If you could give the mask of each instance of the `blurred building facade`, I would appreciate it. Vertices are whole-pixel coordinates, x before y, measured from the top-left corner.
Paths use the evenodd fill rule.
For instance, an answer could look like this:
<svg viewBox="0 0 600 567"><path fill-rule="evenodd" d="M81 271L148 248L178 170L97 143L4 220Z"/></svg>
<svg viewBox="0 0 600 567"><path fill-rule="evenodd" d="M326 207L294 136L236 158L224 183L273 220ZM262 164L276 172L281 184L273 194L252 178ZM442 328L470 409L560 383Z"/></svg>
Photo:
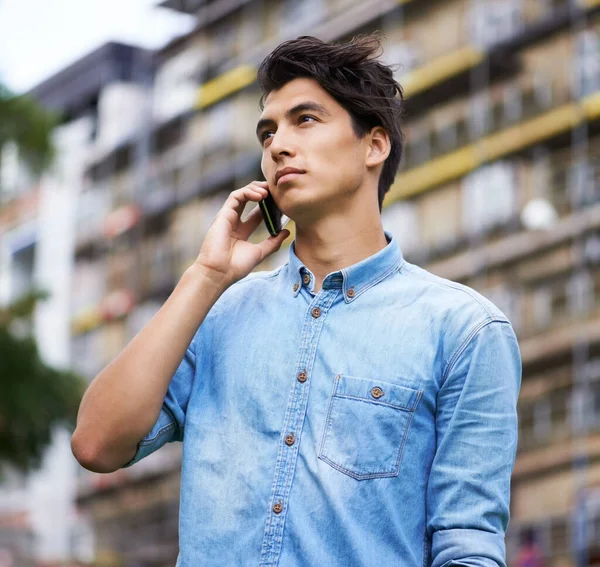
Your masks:
<svg viewBox="0 0 600 567"><path fill-rule="evenodd" d="M35 287L49 292L50 299L37 304L34 321L34 334L42 359L51 366L66 368L71 365L71 306L75 235L75 219L80 194L84 186L86 165L98 150L96 142L97 105L102 93L115 85L132 83L132 70L145 51L127 45L111 43L101 47L37 86L29 94L46 107L61 114L62 120L52 135L57 156L51 168L40 178L33 177L19 158L17 148L5 145L1 168L0 217L0 304L10 303ZM33 565L35 561L60 562L75 558L89 562L94 556L93 532L87 515L76 508L77 475L81 469L73 458L70 447L70 433L58 428L40 470L27 476L9 470L0 486L0 565Z"/></svg>
<svg viewBox="0 0 600 567"><path fill-rule="evenodd" d="M597 301L600 291L600 0L166 0L161 6L197 15L197 28L150 56L137 58L128 77L102 84L89 108L93 127L80 177L74 225L70 306L72 364L91 379L114 357L162 305L185 269L195 260L206 232L229 192L253 179L260 179L260 149L253 133L259 114L256 69L263 57L282 40L307 34L327 40L343 40L377 30L386 34L384 61L395 65L406 96L406 147L399 174L384 204L383 223L399 240L406 258L437 274L473 286L504 310L518 333L523 359L523 380L519 404L519 448L512 481L512 513L507 540L509 565L519 565L528 539L533 539L545 566L600 565L600 314ZM102 476L79 470L77 503L94 525L97 560L103 564L173 566L176 558L180 447L170 444L133 467ZM256 269L271 269L286 262L294 228L284 248ZM252 239L264 239L267 230L259 229Z"/></svg>

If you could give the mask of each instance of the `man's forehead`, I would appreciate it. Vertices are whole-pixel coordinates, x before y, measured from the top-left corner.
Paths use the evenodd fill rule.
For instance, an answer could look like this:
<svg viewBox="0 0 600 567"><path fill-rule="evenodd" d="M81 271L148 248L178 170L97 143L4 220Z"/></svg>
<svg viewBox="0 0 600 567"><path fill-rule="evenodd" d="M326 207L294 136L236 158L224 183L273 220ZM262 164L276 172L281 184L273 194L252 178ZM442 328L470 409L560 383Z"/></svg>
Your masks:
<svg viewBox="0 0 600 567"><path fill-rule="evenodd" d="M297 104L309 100L319 104L332 111L332 105L335 101L314 79L302 78L298 78L287 83L279 89L270 92L265 99L263 111L261 117L276 112L284 113Z"/></svg>

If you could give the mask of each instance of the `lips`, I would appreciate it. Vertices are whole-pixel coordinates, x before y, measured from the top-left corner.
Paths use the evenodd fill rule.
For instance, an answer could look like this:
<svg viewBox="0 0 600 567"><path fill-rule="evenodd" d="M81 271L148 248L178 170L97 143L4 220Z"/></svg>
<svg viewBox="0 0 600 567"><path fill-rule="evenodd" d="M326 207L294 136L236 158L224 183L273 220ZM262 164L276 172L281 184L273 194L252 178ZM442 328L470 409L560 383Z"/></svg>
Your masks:
<svg viewBox="0 0 600 567"><path fill-rule="evenodd" d="M282 178L285 178L284 181L291 180L296 175L305 173L306 171L291 167L287 167L277 171L275 175L275 183L277 186Z"/></svg>

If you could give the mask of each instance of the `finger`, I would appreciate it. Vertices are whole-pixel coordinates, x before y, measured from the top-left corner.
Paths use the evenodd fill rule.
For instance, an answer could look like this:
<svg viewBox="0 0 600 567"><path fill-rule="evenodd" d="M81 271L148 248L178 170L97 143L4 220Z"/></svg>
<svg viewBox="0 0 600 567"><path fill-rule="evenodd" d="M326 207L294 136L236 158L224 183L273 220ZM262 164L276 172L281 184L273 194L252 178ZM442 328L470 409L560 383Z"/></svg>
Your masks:
<svg viewBox="0 0 600 567"><path fill-rule="evenodd" d="M257 184L258 182L253 182L240 189L234 191L230 194L225 203L226 207L234 210L240 217L248 200L249 201L259 201L265 198L267 194L266 189Z"/></svg>
<svg viewBox="0 0 600 567"><path fill-rule="evenodd" d="M260 210L260 206L256 206L250 213L241 225L238 230L241 238L247 241L251 234L256 230L263 220L262 214Z"/></svg>
<svg viewBox="0 0 600 567"><path fill-rule="evenodd" d="M259 249L260 248L262 256L262 261L268 256L275 252L279 249L286 238L290 235L290 230L284 229L277 235L271 237L258 244Z"/></svg>

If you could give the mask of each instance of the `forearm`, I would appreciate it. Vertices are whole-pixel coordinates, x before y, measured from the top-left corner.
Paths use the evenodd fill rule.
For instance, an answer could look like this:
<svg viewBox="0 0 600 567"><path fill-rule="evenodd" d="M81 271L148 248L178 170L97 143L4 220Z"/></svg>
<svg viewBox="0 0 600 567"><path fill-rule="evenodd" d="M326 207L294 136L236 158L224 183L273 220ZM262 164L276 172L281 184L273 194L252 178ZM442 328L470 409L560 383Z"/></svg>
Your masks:
<svg viewBox="0 0 600 567"><path fill-rule="evenodd" d="M225 288L204 277L196 267L192 266L185 273L169 298L151 320L125 348L91 383L81 401L76 426L71 445L75 457L85 467L98 472L109 472L118 468L131 459L136 452L137 444L150 430L158 418L169 384L198 328Z"/></svg>

